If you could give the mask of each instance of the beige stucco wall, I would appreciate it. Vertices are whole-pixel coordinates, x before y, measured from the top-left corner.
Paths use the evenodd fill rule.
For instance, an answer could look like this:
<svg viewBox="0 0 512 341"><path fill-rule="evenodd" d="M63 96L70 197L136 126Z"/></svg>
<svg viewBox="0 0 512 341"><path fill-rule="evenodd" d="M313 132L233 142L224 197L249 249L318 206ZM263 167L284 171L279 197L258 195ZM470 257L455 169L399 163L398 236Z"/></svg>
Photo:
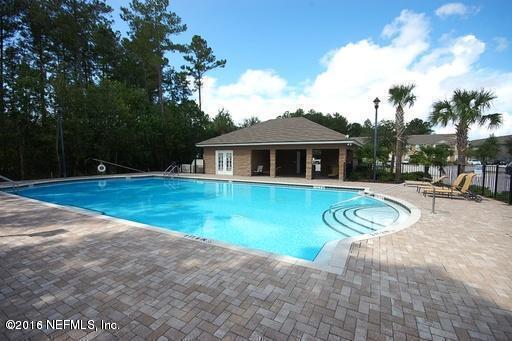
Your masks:
<svg viewBox="0 0 512 341"><path fill-rule="evenodd" d="M312 149L339 149L339 171L340 179L343 179L345 167L347 145L280 145L278 146L267 146L227 147L205 147L203 153L204 165L206 174L215 174L215 150L233 150L233 174L239 176L251 176L252 172L251 165L251 151L254 149L263 149L270 150L270 176L275 176L275 149L306 149L306 178L311 180L312 174Z"/></svg>

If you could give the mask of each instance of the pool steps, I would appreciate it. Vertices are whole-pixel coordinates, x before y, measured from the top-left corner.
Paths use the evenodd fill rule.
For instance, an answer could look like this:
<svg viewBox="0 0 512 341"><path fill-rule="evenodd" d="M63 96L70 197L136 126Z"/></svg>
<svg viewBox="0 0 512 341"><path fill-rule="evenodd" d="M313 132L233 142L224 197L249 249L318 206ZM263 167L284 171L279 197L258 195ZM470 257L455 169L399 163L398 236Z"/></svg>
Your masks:
<svg viewBox="0 0 512 341"><path fill-rule="evenodd" d="M346 237L351 237L374 232L381 228L394 224L399 217L399 213L397 209L391 206L386 205L382 203L349 203L347 202L324 211L322 215L323 222L330 228ZM390 206L393 210L393 215L388 214L381 218L379 222L376 222L364 217L364 211L371 212L384 207L389 208Z"/></svg>

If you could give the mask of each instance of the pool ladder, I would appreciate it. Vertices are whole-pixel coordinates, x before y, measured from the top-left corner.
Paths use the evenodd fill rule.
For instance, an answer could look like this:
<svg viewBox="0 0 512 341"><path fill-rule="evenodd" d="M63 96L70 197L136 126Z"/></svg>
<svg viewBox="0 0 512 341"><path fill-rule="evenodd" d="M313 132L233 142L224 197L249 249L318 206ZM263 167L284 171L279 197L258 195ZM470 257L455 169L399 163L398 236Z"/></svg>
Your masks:
<svg viewBox="0 0 512 341"><path fill-rule="evenodd" d="M177 165L173 162L164 170L163 175L164 176L169 177L173 177L179 174L179 166Z"/></svg>

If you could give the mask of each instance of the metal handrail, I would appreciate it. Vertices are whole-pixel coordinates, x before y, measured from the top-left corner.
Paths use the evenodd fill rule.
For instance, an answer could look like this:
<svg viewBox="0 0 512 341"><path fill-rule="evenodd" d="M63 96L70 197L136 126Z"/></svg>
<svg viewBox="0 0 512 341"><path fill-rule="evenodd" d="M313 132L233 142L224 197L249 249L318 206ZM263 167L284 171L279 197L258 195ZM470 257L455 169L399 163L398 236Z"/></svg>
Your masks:
<svg viewBox="0 0 512 341"><path fill-rule="evenodd" d="M175 175L179 173L179 166L174 163L172 163L164 170L163 174L164 176L168 175L169 176Z"/></svg>
<svg viewBox="0 0 512 341"><path fill-rule="evenodd" d="M141 170L125 166L115 163L99 159L93 158L92 159L92 160L97 161L101 163L105 163L119 167L135 171L143 173L146 173L146 171Z"/></svg>
<svg viewBox="0 0 512 341"><path fill-rule="evenodd" d="M15 181L7 177L0 175L0 179L2 179L12 184L12 189L14 189L16 191L18 187L18 183Z"/></svg>
<svg viewBox="0 0 512 341"><path fill-rule="evenodd" d="M357 196L348 199L332 204L329 208L329 210L336 209L334 208L342 207L344 203L366 197L377 197L375 192L369 191L364 190L359 192ZM379 193L387 192L389 190L401 185L402 184L392 184L392 185L385 187L384 188L379 190Z"/></svg>

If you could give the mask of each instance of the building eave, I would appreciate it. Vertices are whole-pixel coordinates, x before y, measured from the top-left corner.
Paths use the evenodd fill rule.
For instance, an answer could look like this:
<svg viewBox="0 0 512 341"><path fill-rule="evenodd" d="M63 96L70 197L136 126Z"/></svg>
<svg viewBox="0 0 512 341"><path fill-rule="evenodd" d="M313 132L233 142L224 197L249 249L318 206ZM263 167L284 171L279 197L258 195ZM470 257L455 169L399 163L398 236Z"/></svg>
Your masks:
<svg viewBox="0 0 512 341"><path fill-rule="evenodd" d="M363 145L359 142L354 140L336 140L332 141L295 141L273 142L259 142L237 143L209 143L203 144L199 143L195 145L198 147L231 147L254 146L265 146L294 145L322 145L343 144L348 145L353 144L359 146Z"/></svg>

